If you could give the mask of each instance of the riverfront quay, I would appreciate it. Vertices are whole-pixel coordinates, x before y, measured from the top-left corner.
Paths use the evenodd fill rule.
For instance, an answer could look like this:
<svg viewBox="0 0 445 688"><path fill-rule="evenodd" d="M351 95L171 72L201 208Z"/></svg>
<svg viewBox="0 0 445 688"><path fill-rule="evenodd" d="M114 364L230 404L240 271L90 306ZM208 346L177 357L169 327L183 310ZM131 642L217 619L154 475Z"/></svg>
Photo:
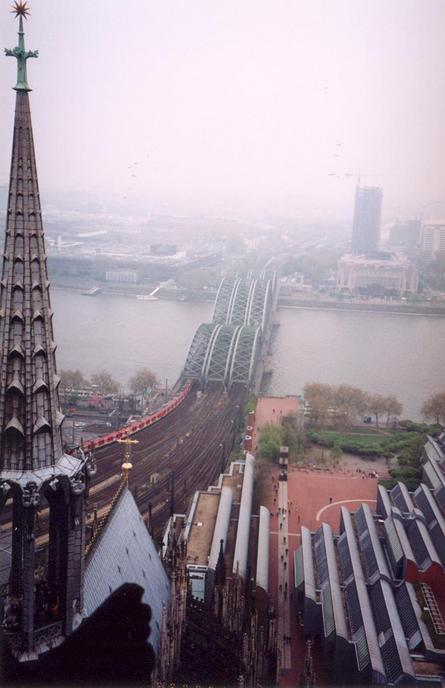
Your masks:
<svg viewBox="0 0 445 688"><path fill-rule="evenodd" d="M397 315L416 315L441 317L445 317L445 302L440 302L432 303L428 302L416 303L410 303L399 301L378 302L372 301L346 301L342 300L310 299L297 299L286 297L280 297L278 301L279 307L284 308L347 311L372 312L390 313Z"/></svg>
<svg viewBox="0 0 445 688"><path fill-rule="evenodd" d="M308 294L304 297L297 297L277 294L277 305L283 308L302 308L336 310L342 311L383 312L404 315L414 314L419 315L445 317L445 301L433 301L409 302L393 299L389 300L377 299L360 300L356 299L338 299L326 297L317 298L317 294ZM149 286L143 285L107 283L101 283L97 286L85 288L84 284L76 280L65 279L61 281L60 277L53 285L53 290L61 290L83 295L90 289L97 288L97 294L91 294L95 296L103 295L134 299L140 295L149 296L153 289L160 288L154 300L204 302L213 304L218 290L188 289L174 289L161 286L155 283Z"/></svg>

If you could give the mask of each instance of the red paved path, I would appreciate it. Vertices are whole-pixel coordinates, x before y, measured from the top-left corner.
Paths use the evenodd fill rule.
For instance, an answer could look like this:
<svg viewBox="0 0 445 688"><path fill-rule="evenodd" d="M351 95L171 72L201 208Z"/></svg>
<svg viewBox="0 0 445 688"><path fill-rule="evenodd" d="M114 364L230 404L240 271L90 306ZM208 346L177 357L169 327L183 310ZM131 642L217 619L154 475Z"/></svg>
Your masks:
<svg viewBox="0 0 445 688"><path fill-rule="evenodd" d="M302 524L315 531L322 521L329 523L338 534L340 507L339 501L352 510L357 509L361 500L368 502L374 511L375 505L377 482L374 478L363 478L359 473L349 475L327 471L316 471L300 470L291 466L288 473L288 497L290 510L287 514L289 552L287 565L289 572L289 594L293 587L293 554L300 541L300 528ZM298 682L306 647L302 638L290 595L284 600L283 591L278 591L278 565L282 566L278 553L279 521L277 514L278 503L273 501L277 496L276 489L279 467L271 466L264 476L263 504L268 507L273 515L271 520L270 551L270 591L274 598L277 610L279 605L290 605L291 669L282 671L280 685L285 686L296 686ZM317 684L329 684L329 672L324 670L319 651L315 647L313 653ZM317 515L325 506L326 508L317 521ZM278 638L279 644L282 645L282 638Z"/></svg>
<svg viewBox="0 0 445 688"><path fill-rule="evenodd" d="M256 447L261 429L265 425L269 423L279 424L284 416L297 413L300 408L300 399L296 396L277 397L271 396L259 397L255 413L255 430L253 446Z"/></svg>

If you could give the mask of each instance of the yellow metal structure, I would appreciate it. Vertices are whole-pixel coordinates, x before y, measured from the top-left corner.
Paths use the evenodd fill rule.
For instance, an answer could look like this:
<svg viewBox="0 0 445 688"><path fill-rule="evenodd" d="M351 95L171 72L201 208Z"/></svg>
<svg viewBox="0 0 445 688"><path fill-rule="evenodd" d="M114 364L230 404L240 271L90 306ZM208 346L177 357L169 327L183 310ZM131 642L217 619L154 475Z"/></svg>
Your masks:
<svg viewBox="0 0 445 688"><path fill-rule="evenodd" d="M132 469L133 465L130 460L131 454L131 446L134 444L138 444L139 440L130 439L129 437L122 439L118 439L117 442L120 443L125 444L124 459L122 466L122 468L124 475L125 482L128 483L129 471Z"/></svg>

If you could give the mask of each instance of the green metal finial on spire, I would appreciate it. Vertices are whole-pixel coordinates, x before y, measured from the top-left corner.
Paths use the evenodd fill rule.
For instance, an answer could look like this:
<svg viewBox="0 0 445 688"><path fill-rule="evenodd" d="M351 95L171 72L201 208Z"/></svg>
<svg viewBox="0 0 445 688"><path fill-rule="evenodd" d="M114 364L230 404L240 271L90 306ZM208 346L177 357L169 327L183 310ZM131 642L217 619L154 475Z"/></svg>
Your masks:
<svg viewBox="0 0 445 688"><path fill-rule="evenodd" d="M14 87L16 91L30 91L27 81L26 62L28 58L38 58L38 51L26 51L25 47L23 25L23 16L25 20L30 12L26 1L16 0L13 6L12 12L19 18L19 35L18 46L13 49L14 50L5 49L6 56L14 56L17 60L17 85Z"/></svg>

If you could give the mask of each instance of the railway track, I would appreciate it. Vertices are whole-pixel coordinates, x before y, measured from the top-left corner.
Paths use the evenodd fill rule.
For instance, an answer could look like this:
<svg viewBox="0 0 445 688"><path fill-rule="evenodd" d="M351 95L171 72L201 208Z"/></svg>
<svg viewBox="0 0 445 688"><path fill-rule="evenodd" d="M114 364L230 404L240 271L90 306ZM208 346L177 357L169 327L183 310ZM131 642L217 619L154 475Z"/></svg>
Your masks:
<svg viewBox="0 0 445 688"><path fill-rule="evenodd" d="M192 496L197 489L206 489L224 468L234 440L244 392L240 389L228 393L216 387L203 392L190 391L181 403L156 422L131 434L139 443L132 446L131 462L133 467L129 475L129 486L141 512L147 521L151 511L150 528L155 538L159 538L172 511L185 512ZM102 516L111 504L121 480L121 467L123 460L123 446L115 441L94 450L97 471L91 482L87 507L87 523L91 524L94 511ZM44 543L47 526L48 511L43 504L39 514L37 534L40 543ZM3 511L1 523L3 530L7 530L11 523L11 511L7 508Z"/></svg>
<svg viewBox="0 0 445 688"><path fill-rule="evenodd" d="M133 467L129 476L129 486L143 515L147 517L151 506L151 529L155 536L159 536L172 511L185 511L191 497L197 489L204 489L223 469L228 455L232 447L242 395L239 391L229 395L220 389L210 390L173 412L159 423L136 434L134 438L139 440L139 445L134 445L131 460ZM92 488L94 495L88 506L99 510L111 502L116 489L116 483L110 479L119 474L123 455L122 445L116 444L97 451L95 455L98 469ZM102 483L104 489L98 489Z"/></svg>

